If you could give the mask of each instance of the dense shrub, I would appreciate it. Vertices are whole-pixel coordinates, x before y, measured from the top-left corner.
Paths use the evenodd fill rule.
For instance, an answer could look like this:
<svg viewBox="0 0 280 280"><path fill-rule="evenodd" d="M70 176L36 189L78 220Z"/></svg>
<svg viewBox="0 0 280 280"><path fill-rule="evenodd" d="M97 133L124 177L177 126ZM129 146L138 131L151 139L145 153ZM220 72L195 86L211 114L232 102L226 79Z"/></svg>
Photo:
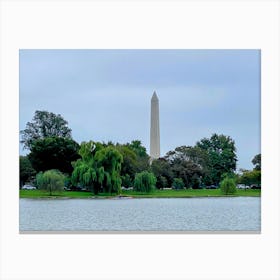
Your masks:
<svg viewBox="0 0 280 280"><path fill-rule="evenodd" d="M234 179L232 178L227 177L223 179L220 184L220 188L222 193L226 195L228 195L236 193L237 189L236 188L236 183Z"/></svg>
<svg viewBox="0 0 280 280"><path fill-rule="evenodd" d="M147 171L144 171L140 173L136 173L134 181L134 187L133 187L135 191L144 192L148 192L146 193L153 191L155 188L156 182L156 178L153 173L151 173Z"/></svg>
<svg viewBox="0 0 280 280"><path fill-rule="evenodd" d="M133 187L133 181L128 174L123 175L125 176L121 176L122 182L122 186L127 188L132 187Z"/></svg>
<svg viewBox="0 0 280 280"><path fill-rule="evenodd" d="M183 189L184 187L184 183L182 179L183 178L174 178L173 183L173 188L178 189Z"/></svg>
<svg viewBox="0 0 280 280"><path fill-rule="evenodd" d="M159 176L157 179L156 187L159 189L160 189L168 187L168 182L167 178L163 176Z"/></svg>
<svg viewBox="0 0 280 280"><path fill-rule="evenodd" d="M60 171L54 170L49 170L44 172L39 172L36 176L36 183L39 189L48 191L51 196L54 191L63 191L64 187L64 183L65 177Z"/></svg>

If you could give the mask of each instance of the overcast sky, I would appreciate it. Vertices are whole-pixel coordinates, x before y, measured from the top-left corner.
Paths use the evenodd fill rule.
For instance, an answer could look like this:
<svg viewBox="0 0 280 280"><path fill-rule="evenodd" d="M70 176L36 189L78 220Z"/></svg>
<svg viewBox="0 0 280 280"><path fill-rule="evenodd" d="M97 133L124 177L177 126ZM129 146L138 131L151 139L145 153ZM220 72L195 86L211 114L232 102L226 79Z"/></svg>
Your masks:
<svg viewBox="0 0 280 280"><path fill-rule="evenodd" d="M36 110L46 110L63 116L72 130L72 136L79 144L83 141L109 141L125 143L139 138L149 153L150 100L155 89L159 98L160 114L161 156L180 145L193 145L204 137L210 138L213 133L224 134L233 138L236 144L238 160L238 168L252 169L251 159L260 152L260 50L254 50L20 50L20 130L24 129L27 122L32 120ZM25 155L28 151L21 148L20 153Z"/></svg>

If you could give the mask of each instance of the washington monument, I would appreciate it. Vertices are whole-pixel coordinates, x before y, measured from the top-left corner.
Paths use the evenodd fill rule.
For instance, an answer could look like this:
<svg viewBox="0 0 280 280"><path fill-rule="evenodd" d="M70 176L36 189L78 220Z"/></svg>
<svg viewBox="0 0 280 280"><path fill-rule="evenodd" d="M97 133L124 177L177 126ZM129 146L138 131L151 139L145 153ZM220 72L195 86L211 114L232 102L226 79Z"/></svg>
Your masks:
<svg viewBox="0 0 280 280"><path fill-rule="evenodd" d="M150 154L151 160L160 158L160 137L159 118L159 100L157 96L155 90L151 99L151 117L150 136Z"/></svg>

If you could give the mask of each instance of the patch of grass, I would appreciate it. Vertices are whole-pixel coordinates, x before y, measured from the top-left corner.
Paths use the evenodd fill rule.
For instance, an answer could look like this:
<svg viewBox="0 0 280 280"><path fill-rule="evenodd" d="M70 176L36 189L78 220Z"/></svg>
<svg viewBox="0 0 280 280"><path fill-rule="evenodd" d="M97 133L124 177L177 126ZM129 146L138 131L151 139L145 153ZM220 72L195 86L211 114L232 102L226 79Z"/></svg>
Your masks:
<svg viewBox="0 0 280 280"><path fill-rule="evenodd" d="M77 198L88 198L93 196L94 195L90 192L69 191L55 192L50 197L49 192L48 192L40 190L20 190L20 198L50 198L59 197L64 198L62 197Z"/></svg>
<svg viewBox="0 0 280 280"><path fill-rule="evenodd" d="M139 193L132 191L123 191L122 195L125 195L135 197L156 197L160 198L169 197L179 198L190 197L219 197L224 196L222 197L227 197L227 195L223 195L220 189L189 189L185 190L155 190L154 192L150 193ZM230 196L259 196L261 195L261 191L259 190L238 190L235 194Z"/></svg>
<svg viewBox="0 0 280 280"><path fill-rule="evenodd" d="M122 191L121 196L128 196L138 198L177 198L200 197L228 197L228 195L223 195L220 189L203 189L195 190L189 189L191 190L156 190L151 193L143 193L131 191ZM117 195L106 193L101 193L96 196L90 192L68 191L59 192L55 193L51 196L49 196L49 193L44 191L38 190L20 190L20 198L56 198L54 197L61 198L90 198L94 197L103 198L111 198ZM238 190L234 195L230 195L235 197L238 196L250 196L257 197L261 195L261 190L254 190L248 189L250 190Z"/></svg>

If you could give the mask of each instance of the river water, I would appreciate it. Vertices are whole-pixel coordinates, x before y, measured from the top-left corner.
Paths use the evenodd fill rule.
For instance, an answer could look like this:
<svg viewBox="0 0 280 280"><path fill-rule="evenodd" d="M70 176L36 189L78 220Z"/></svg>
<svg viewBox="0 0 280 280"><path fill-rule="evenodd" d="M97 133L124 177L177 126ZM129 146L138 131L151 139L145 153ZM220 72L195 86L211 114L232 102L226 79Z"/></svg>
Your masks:
<svg viewBox="0 0 280 280"><path fill-rule="evenodd" d="M163 231L261 231L261 210L259 197L232 197L230 198L173 198L109 199L20 199L19 226L19 231Z"/></svg>

